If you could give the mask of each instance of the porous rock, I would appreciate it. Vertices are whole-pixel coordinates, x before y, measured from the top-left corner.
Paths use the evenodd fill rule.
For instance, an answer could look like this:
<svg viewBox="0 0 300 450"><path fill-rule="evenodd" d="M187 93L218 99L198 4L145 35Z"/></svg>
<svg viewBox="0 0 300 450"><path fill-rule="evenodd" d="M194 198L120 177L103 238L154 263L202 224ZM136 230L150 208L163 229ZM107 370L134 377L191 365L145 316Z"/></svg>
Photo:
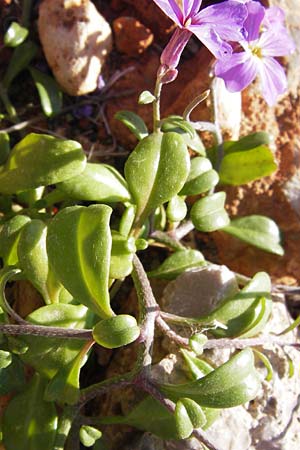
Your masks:
<svg viewBox="0 0 300 450"><path fill-rule="evenodd" d="M68 94L76 96L86 94L95 90L97 86L97 81L106 57L112 46L112 36L111 29L108 23L97 10L94 4L89 0L44 0L39 9L38 29L40 38L47 61L52 70L55 77L61 86Z"/></svg>

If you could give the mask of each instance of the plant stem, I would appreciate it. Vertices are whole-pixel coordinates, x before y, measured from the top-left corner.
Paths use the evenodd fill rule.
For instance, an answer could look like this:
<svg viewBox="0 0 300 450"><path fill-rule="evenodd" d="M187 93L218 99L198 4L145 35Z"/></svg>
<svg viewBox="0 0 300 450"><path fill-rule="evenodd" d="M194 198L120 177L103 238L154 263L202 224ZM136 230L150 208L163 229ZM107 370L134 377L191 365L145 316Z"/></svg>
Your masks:
<svg viewBox="0 0 300 450"><path fill-rule="evenodd" d="M17 114L15 109L10 100L8 96L7 91L4 86L0 82L0 97L7 112L11 121L16 122L17 120Z"/></svg>
<svg viewBox="0 0 300 450"><path fill-rule="evenodd" d="M84 339L93 340L92 330L78 329L67 329L60 327L53 327L34 325L27 322L26 324L22 323L17 325L10 324L0 325L0 333L7 335L28 335L44 337L51 337L67 339Z"/></svg>
<svg viewBox="0 0 300 450"><path fill-rule="evenodd" d="M138 257L134 254L133 261L133 269L132 276L138 296L140 313L139 322L141 325L141 331L139 341L140 343L138 359L136 365L137 368L142 367L139 376L144 376L144 372L148 373L150 369L152 360L152 349L154 338L155 321L159 312L159 307L154 297L151 286L144 269Z"/></svg>
<svg viewBox="0 0 300 450"><path fill-rule="evenodd" d="M189 340L179 335L171 329L161 316L156 317L156 323L158 326L170 340L176 343L177 345L190 349L189 344Z"/></svg>
<svg viewBox="0 0 300 450"><path fill-rule="evenodd" d="M155 99L153 102L153 131L159 131L160 127L160 100L162 87L161 78L158 74L156 81L154 92Z"/></svg>
<svg viewBox="0 0 300 450"><path fill-rule="evenodd" d="M21 22L24 27L28 28L30 24L30 18L31 14L32 2L34 0L23 0L22 15Z"/></svg>
<svg viewBox="0 0 300 450"><path fill-rule="evenodd" d="M168 247L173 249L176 251L185 249L184 245L180 243L178 239L174 239L170 234L175 232L175 230L173 230L168 233L163 232L158 230L151 233L150 238L154 239L156 241L164 244Z"/></svg>

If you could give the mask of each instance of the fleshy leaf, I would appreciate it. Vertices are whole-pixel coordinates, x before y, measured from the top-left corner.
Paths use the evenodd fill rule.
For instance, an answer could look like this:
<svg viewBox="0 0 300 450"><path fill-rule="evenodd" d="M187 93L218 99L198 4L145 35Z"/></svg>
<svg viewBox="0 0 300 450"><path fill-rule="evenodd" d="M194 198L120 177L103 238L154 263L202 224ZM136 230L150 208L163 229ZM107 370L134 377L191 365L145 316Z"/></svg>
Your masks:
<svg viewBox="0 0 300 450"><path fill-rule="evenodd" d="M115 231L112 231L112 245L110 267L110 279L122 279L129 275L132 271L132 264L133 256L136 251L135 241L133 237L127 238Z"/></svg>
<svg viewBox="0 0 300 450"><path fill-rule="evenodd" d="M53 450L56 434L58 417L54 403L46 402L42 399L45 387L46 381L36 374L24 390L12 399L5 411L3 419L3 440L6 450L42 450Z"/></svg>
<svg viewBox="0 0 300 450"><path fill-rule="evenodd" d="M178 401L181 397L187 397L197 402L200 406L204 406L212 408L227 408L239 405L251 400L255 397L260 387L260 381L259 376L255 369L253 353L250 349L244 349L233 357L227 362L199 380L193 381L185 384L171 385L164 384L160 385L161 391L174 401Z"/></svg>
<svg viewBox="0 0 300 450"><path fill-rule="evenodd" d="M13 149L3 169L0 173L0 192L6 194L11 194L41 186L45 186L63 181L81 173L86 165L86 158L79 142L55 138L47 135L31 133L19 142Z"/></svg>
<svg viewBox="0 0 300 450"><path fill-rule="evenodd" d="M173 222L179 222L183 220L186 216L187 212L187 207L184 198L180 196L176 195L169 201L166 212L168 219Z"/></svg>
<svg viewBox="0 0 300 450"><path fill-rule="evenodd" d="M4 76L3 80L3 84L6 89L8 89L10 85L20 72L27 68L31 61L35 56L37 52L37 46L31 41L27 41L15 48L12 56L9 61L9 64Z"/></svg>
<svg viewBox="0 0 300 450"><path fill-rule="evenodd" d="M18 23L16 22L12 22L6 32L3 41L5 46L10 47L16 47L18 46L27 38L28 34L28 29L22 26Z"/></svg>
<svg viewBox="0 0 300 450"><path fill-rule="evenodd" d="M22 339L27 343L29 348L26 353L22 356L22 360L33 367L44 376L51 379L59 370L63 369L73 362L80 352L85 342L85 341L77 339L70 339L54 338L34 336L23 336ZM91 327L91 314L85 306L81 305L59 304L52 304L40 308L31 313L26 319L31 323L38 325L82 329L87 327Z"/></svg>
<svg viewBox="0 0 300 450"><path fill-rule="evenodd" d="M21 231L17 251L19 260L19 264L25 276L36 288L43 296L46 303L50 303L55 300L57 294L60 288L58 281L56 284L57 290L55 287L53 276L51 278L46 247L47 225L40 220L34 219L33 220L24 225Z"/></svg>
<svg viewBox="0 0 300 450"><path fill-rule="evenodd" d="M90 308L102 318L107 318L114 314L111 308L108 288L112 239L109 224L111 208L105 205L92 205L88 207L80 206L69 207L62 210L54 217L49 225L47 240L47 250L51 269L62 284L78 301Z"/></svg>
<svg viewBox="0 0 300 450"><path fill-rule="evenodd" d="M0 133L0 165L1 165L5 164L9 156L10 150L10 141L9 134L7 133Z"/></svg>
<svg viewBox="0 0 300 450"><path fill-rule="evenodd" d="M191 124L191 123L185 120L180 116L175 116L173 115L163 120L162 127L161 127L163 132L175 132L180 134L188 147L196 152L201 155L205 156L206 152L205 153L205 148L198 134Z"/></svg>
<svg viewBox="0 0 300 450"><path fill-rule="evenodd" d="M129 189L137 206L137 220L144 221L151 212L164 203L168 201L180 191L188 175L190 164L190 160L187 148L179 134L171 132L162 134L158 132L150 135L141 141L130 155L125 165L125 177L128 183Z"/></svg>
<svg viewBox="0 0 300 450"><path fill-rule="evenodd" d="M281 256L284 254L284 250L280 244L280 233L278 227L275 222L267 217L258 215L252 215L232 220L229 225L221 230L237 238L261 249Z"/></svg>
<svg viewBox="0 0 300 450"><path fill-rule="evenodd" d="M180 250L174 253L170 256L156 269L152 271L148 272L148 277L153 277L165 279L174 279L181 273L192 268L202 266L206 264L202 253L196 250L190 249L185 250Z"/></svg>
<svg viewBox="0 0 300 450"><path fill-rule="evenodd" d="M141 117L134 113L130 111L127 111L123 110L125 111L120 111L115 114L115 118L120 121L135 135L138 140L141 140L148 135L148 130L144 122Z"/></svg>
<svg viewBox="0 0 300 450"><path fill-rule="evenodd" d="M38 91L42 108L44 113L47 117L51 117L57 114L61 111L62 107L62 93L56 81L51 76L47 75L32 67L30 67L29 70L34 80L36 87Z"/></svg>
<svg viewBox="0 0 300 450"><path fill-rule="evenodd" d="M141 104L151 104L155 100L155 96L149 91L146 90L146 91L141 92L140 96L139 94L138 103Z"/></svg>
<svg viewBox="0 0 300 450"><path fill-rule="evenodd" d="M97 323L93 329L93 337L98 344L106 348L116 348L127 345L136 340L140 334L140 330L137 324L136 319L132 316L123 314L109 318L110 319L105 319Z"/></svg>
<svg viewBox="0 0 300 450"><path fill-rule="evenodd" d="M130 196L126 182L120 174L114 167L105 164L87 163L85 168L82 173L64 182L57 184L57 188L71 198L77 200L96 201L105 203L118 202L125 202L130 200Z"/></svg>
<svg viewBox="0 0 300 450"><path fill-rule="evenodd" d="M24 366L20 359L14 355L11 355L12 362L8 366L4 368L0 368L0 396L5 395L9 393L18 391L22 389L26 382L25 379Z"/></svg>
<svg viewBox="0 0 300 450"><path fill-rule="evenodd" d="M214 194L204 197L195 202L191 210L191 219L196 229L203 232L212 232L223 228L229 224L230 220L227 213L224 208L226 196L225 192L219 192Z"/></svg>
<svg viewBox="0 0 300 450"><path fill-rule="evenodd" d="M18 261L17 248L22 228L30 221L30 217L22 215L17 215L8 221L3 224L0 233L0 257L3 258L5 265L17 265Z"/></svg>
<svg viewBox="0 0 300 450"><path fill-rule="evenodd" d="M47 401L55 401L61 404L75 404L79 399L79 382L80 370L87 360L87 354L94 342L90 342L85 344L74 360L60 368L56 374L48 384L45 391L44 398Z"/></svg>
<svg viewBox="0 0 300 450"><path fill-rule="evenodd" d="M191 160L191 167L189 175L183 188L180 193L180 195L195 195L200 194L206 192L215 187L219 180L219 177L216 171L212 169L211 162L207 158L201 157L196 157Z"/></svg>
<svg viewBox="0 0 300 450"><path fill-rule="evenodd" d="M272 151L268 148L269 136L265 133L255 133L236 142L226 142L224 145L224 155L219 169L220 183L232 185L241 185L268 175L272 174L277 168Z"/></svg>
<svg viewBox="0 0 300 450"><path fill-rule="evenodd" d="M99 430L93 427L87 425L83 425L82 427L81 425L79 436L80 434L80 440L82 444L86 447L90 447L94 445L97 440L101 438L102 434L103 433Z"/></svg>
<svg viewBox="0 0 300 450"><path fill-rule="evenodd" d="M197 403L192 400L188 398L182 398L176 403L175 414L175 419L176 423L177 433L180 439L187 439L191 434L195 428L203 427L206 422L206 418L204 413L201 407Z"/></svg>

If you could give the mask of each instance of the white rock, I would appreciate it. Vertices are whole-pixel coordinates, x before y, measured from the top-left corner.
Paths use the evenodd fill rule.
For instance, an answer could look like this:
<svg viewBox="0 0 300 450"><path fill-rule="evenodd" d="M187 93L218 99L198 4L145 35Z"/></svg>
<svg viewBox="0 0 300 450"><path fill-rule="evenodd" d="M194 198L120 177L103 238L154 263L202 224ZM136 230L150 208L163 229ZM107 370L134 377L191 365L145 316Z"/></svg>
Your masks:
<svg viewBox="0 0 300 450"><path fill-rule="evenodd" d="M238 292L238 285L234 273L229 270L226 266L212 265L190 270L181 274L173 281L169 283L164 291L162 300L163 310L167 312L188 317L198 317L207 315L215 308L221 300L231 297Z"/></svg>
<svg viewBox="0 0 300 450"><path fill-rule="evenodd" d="M110 52L112 45L112 34L110 26L97 10L91 0L44 0L40 6L39 11L38 28L40 38L47 61L52 70L55 77L65 92L71 95L82 95L94 91L97 86L97 80L102 68L106 55Z"/></svg>

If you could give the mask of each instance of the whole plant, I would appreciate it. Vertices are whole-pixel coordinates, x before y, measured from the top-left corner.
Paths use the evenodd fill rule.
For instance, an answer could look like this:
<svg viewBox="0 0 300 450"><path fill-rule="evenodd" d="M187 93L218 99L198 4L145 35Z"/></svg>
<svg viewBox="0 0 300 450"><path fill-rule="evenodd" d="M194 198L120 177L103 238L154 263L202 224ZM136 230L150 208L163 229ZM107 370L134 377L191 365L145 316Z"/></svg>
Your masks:
<svg viewBox="0 0 300 450"><path fill-rule="evenodd" d="M210 267L211 263L198 248L189 248L181 239L194 230L204 233L222 231L263 250L281 256L285 253L280 240L280 230L272 219L258 214L231 219L226 210L226 186L241 185L272 174L277 168L267 132L257 132L234 141L224 141L217 119L216 79L221 78L230 92L242 91L258 76L263 96L271 106L286 89L287 84L284 69L275 58L290 54L295 47L284 25L284 12L279 8L265 8L255 1L230 0L201 9L201 0L153 0L176 25L174 33L162 53L153 92L145 91L140 94L139 103L153 109L153 123L150 131L140 116L130 111L120 111L115 115L134 135L138 142L126 160L123 173L108 164L89 162L79 142L36 133L28 134L10 149L9 134L0 132L0 205L1 211L0 256L3 260L0 275L0 393L13 395L2 417L2 440L6 450L58 450L79 448L79 442L96 450L110 447L102 433L108 424L125 424L154 434L164 439L187 439L194 435L207 449L218 449L206 432L222 409L244 404L255 398L261 386L261 378L255 367L255 358L261 358L271 374L268 358L253 348L266 342L260 336L272 313L271 282L267 273L259 272L251 279L236 275L240 287L237 293L225 298L206 316L184 317L162 311L153 293L149 279L172 280L185 271ZM177 78L182 53L191 36L196 36L215 56L210 89L189 103L181 115L161 117L160 102L164 86ZM152 376L153 343L156 328L177 346L185 362L186 383L165 383ZM117 349L131 344L133 359L127 372L122 372L112 377L96 376L96 383L87 385L80 375L93 358L98 348ZM111 391L133 386L144 393L126 415L108 416L93 414L87 406L90 401ZM45 303L25 317L19 316L6 286L26 279L38 292ZM128 278L132 279L138 301L136 315L130 313L129 305L123 304L121 311L114 299ZM33 78L42 80L41 100L43 108L54 114L53 103L60 98L51 81L40 78L34 68L30 68ZM216 368L207 362L204 350L225 347L236 349L227 362ZM209 122L191 121L192 110L210 95L213 121ZM143 264L158 246L167 250L165 260L146 271ZM8 115L15 116L7 93L14 76L6 75L1 96ZM14 24L14 39L7 37L7 44L19 48L27 37L25 29ZM203 130L211 134L211 145L205 146L201 139ZM268 336L268 343L286 345L282 337Z"/></svg>

